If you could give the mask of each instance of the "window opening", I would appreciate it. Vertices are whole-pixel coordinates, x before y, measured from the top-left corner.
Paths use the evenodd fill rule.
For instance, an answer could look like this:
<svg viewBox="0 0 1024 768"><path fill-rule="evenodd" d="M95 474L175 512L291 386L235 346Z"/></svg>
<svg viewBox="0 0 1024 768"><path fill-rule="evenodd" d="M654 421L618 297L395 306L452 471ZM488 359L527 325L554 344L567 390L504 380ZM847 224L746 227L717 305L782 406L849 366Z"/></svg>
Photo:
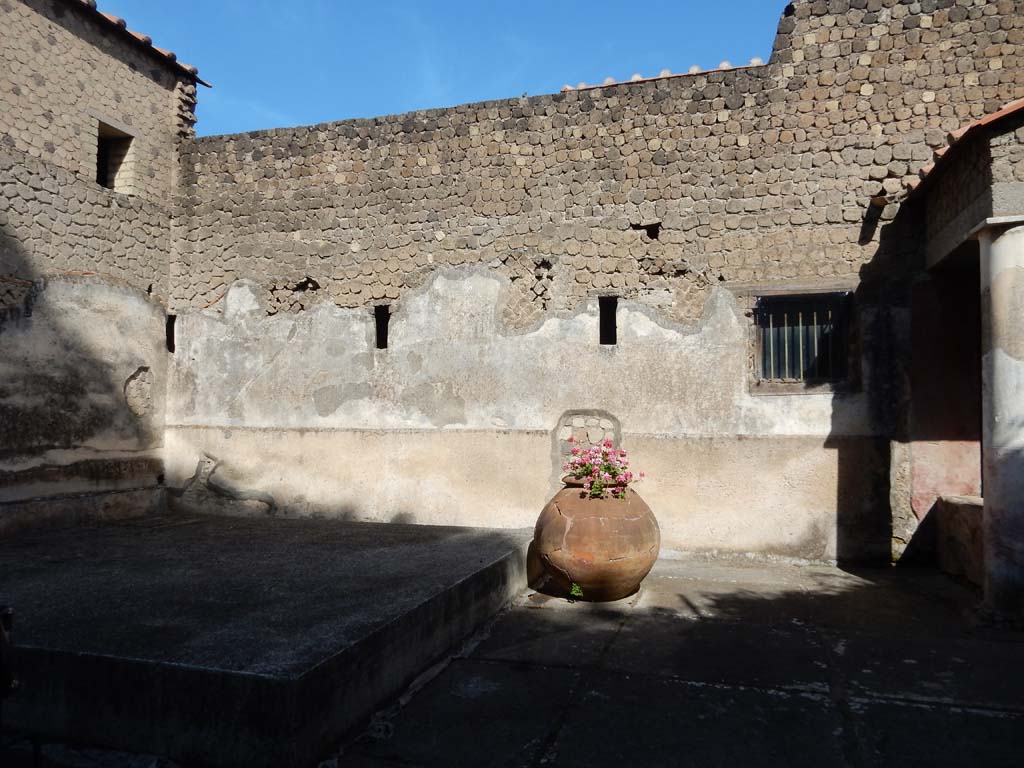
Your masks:
<svg viewBox="0 0 1024 768"><path fill-rule="evenodd" d="M130 193L129 175L130 165L129 155L133 137L100 121L98 128L96 162L96 181L100 185L121 193Z"/></svg>
<svg viewBox="0 0 1024 768"><path fill-rule="evenodd" d="M386 349L388 346L388 339L390 316L390 305L376 305L374 308L374 313L376 336L376 349Z"/></svg>
<svg viewBox="0 0 1024 768"><path fill-rule="evenodd" d="M168 314L166 318L165 332L166 340L166 348L168 352L173 354L175 351L175 341L176 315L172 314Z"/></svg>
<svg viewBox="0 0 1024 768"><path fill-rule="evenodd" d="M851 296L847 293L761 297L757 303L759 362L758 379L764 381L819 383L834 383L846 380L848 363L848 332Z"/></svg>
<svg viewBox="0 0 1024 768"><path fill-rule="evenodd" d="M611 296L603 296L599 298L600 324L600 343L603 345L617 345L617 308L618 298Z"/></svg>

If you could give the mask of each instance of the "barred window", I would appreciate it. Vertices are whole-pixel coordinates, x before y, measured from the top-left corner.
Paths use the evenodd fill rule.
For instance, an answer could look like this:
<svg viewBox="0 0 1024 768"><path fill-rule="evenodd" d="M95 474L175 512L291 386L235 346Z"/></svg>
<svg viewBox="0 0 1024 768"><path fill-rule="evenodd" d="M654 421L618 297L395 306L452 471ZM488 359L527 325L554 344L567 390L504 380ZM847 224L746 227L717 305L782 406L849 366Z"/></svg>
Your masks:
<svg viewBox="0 0 1024 768"><path fill-rule="evenodd" d="M848 332L851 298L850 293L831 293L760 297L757 302L758 380L764 381L816 383L820 384L841 382L847 378L848 355Z"/></svg>

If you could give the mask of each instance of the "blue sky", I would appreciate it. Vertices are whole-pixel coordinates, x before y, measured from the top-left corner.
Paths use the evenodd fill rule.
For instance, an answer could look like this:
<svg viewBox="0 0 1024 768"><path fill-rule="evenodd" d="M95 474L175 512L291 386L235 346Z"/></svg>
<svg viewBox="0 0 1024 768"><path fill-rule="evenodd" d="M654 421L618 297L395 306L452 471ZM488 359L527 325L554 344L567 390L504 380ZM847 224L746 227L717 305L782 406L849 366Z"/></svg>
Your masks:
<svg viewBox="0 0 1024 768"><path fill-rule="evenodd" d="M608 0L520 0L508 2L453 0L379 0L370 3L347 0L98 0L99 9L126 18L130 28L150 35L158 46L174 50L182 61L195 65L214 89L201 89L197 133L207 135L375 116L477 101L556 92L565 84L600 83L607 75L623 81L636 72L652 77L664 68L683 73L694 63L710 69L725 60L742 65L757 55L767 60L785 0L645 0L639 3Z"/></svg>

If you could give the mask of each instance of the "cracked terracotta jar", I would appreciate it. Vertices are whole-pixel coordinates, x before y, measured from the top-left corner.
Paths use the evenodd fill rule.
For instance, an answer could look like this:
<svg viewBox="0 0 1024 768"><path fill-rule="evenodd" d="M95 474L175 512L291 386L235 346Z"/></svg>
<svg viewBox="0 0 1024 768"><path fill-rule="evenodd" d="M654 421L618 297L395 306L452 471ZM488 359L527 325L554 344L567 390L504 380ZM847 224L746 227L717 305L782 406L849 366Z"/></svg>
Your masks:
<svg viewBox="0 0 1024 768"><path fill-rule="evenodd" d="M650 508L634 490L628 488L623 498L591 499L583 489L581 481L566 477L566 486L545 506L536 524L531 556L536 559L536 585L541 591L570 595L574 583L580 587L575 596L587 601L608 601L620 599L635 593L657 559L660 546L660 529Z"/></svg>

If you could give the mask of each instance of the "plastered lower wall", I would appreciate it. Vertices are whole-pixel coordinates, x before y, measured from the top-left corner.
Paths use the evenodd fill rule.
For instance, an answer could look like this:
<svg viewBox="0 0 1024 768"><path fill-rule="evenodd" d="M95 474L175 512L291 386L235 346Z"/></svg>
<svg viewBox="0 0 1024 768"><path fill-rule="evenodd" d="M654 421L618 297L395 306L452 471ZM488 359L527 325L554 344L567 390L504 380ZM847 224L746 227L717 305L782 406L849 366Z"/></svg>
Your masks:
<svg viewBox="0 0 1024 768"><path fill-rule="evenodd" d="M501 321L510 281L477 268L442 270L404 302L392 321L388 350L374 349L372 314L321 303L301 314L268 316L257 286L238 282L226 296L223 316L210 311L180 317L170 375L166 449L168 480L185 505L207 506L212 495L232 500L236 513L320 515L482 526L529 527L560 476L559 432L566 411L604 413L621 426L621 442L652 477L640 488L661 519L667 547L695 550L761 551L813 558L876 556L888 550L885 446L862 393L765 396L749 394L747 321L730 292L716 289L700 322L678 326L635 302L619 306L617 347L599 345L596 301L571 314L553 315L526 331L510 328ZM203 461L216 468L203 474Z"/></svg>
<svg viewBox="0 0 1024 768"><path fill-rule="evenodd" d="M105 515L142 515L158 491L158 476L162 474L161 448L163 439L166 363L163 341L164 311L158 303L134 290L87 276L36 282L23 305L0 311L0 535L28 523L86 516L90 511Z"/></svg>

